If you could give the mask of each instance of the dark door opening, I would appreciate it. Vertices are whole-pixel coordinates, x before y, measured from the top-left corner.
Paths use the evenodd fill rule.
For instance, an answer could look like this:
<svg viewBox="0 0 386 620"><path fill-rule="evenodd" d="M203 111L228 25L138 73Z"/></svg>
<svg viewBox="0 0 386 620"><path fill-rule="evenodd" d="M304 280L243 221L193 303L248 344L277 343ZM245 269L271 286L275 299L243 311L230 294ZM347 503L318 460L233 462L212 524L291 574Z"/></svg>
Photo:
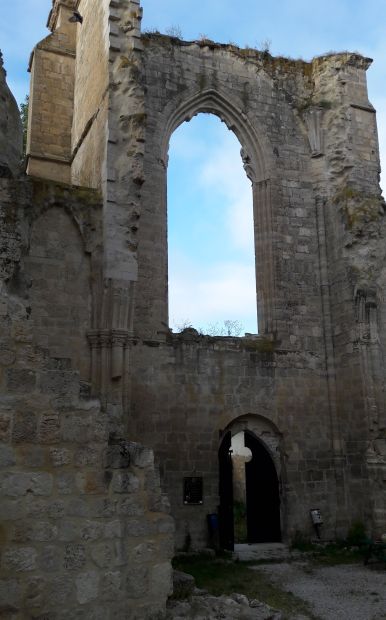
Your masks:
<svg viewBox="0 0 386 620"><path fill-rule="evenodd" d="M268 451L252 433L245 431L245 445L252 451L252 459L245 464L247 508L247 530L249 543L281 542L280 511L280 502L279 483L274 463Z"/></svg>
<svg viewBox="0 0 386 620"><path fill-rule="evenodd" d="M245 482L246 526L248 543L281 542L280 513L280 501L279 482L274 463L268 451L264 446L252 433L244 431L244 446L250 450L252 456L249 461L245 462ZM219 451L219 493L220 497L219 516L219 530L220 546L224 549L233 550L235 539L235 521L236 515L234 489L236 471L233 466L232 459L232 433L228 431L222 441ZM236 520L237 532L240 526ZM236 484L241 484L239 479Z"/></svg>

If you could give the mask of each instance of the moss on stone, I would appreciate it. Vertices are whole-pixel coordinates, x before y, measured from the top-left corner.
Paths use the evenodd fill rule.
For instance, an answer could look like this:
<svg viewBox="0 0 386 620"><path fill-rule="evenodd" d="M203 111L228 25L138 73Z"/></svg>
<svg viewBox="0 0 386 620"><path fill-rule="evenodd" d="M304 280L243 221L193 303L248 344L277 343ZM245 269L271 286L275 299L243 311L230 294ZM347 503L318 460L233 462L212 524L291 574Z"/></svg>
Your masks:
<svg viewBox="0 0 386 620"><path fill-rule="evenodd" d="M275 350L275 341L267 337L261 337L254 339L244 339L243 343L246 349L250 351L264 353L273 353Z"/></svg>
<svg viewBox="0 0 386 620"><path fill-rule="evenodd" d="M98 206L102 204L103 200L101 192L97 189L78 186L72 186L62 183L30 177L29 178L32 185L33 199L36 204L42 204L47 201L54 201L58 203L65 201L72 201L84 203L88 206Z"/></svg>
<svg viewBox="0 0 386 620"><path fill-rule="evenodd" d="M340 207L344 216L347 229L355 235L360 235L365 224L378 221L384 215L385 203L380 195L369 195L357 190L351 186L345 186L336 193L333 199L333 203Z"/></svg>

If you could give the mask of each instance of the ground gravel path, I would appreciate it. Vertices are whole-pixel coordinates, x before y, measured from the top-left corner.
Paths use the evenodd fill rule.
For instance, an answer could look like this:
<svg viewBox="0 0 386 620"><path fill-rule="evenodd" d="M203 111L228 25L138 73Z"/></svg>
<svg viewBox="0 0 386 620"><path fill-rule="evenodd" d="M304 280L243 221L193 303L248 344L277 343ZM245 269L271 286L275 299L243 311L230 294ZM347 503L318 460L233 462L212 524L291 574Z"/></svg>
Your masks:
<svg viewBox="0 0 386 620"><path fill-rule="evenodd" d="M255 569L265 574L275 584L301 598L310 604L316 617L322 620L386 620L386 570L384 566L366 567L359 564L331 566L318 566L308 562L298 561L275 564L259 565Z"/></svg>

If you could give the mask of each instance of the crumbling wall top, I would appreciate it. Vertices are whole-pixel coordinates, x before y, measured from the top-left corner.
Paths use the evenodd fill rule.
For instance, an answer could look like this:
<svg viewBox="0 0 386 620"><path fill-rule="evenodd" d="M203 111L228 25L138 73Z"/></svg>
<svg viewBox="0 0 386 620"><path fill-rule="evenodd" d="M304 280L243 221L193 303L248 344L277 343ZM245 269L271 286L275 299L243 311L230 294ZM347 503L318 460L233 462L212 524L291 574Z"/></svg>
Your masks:
<svg viewBox="0 0 386 620"><path fill-rule="evenodd" d="M19 111L16 101L9 88L6 81L6 72L3 65L3 58L0 50L0 99L2 103L0 107L0 176L11 176L17 173L20 163L22 151L22 129Z"/></svg>
<svg viewBox="0 0 386 620"><path fill-rule="evenodd" d="M77 10L80 0L52 0L52 8L49 14L47 23L47 27L52 31L55 29L59 14L59 10L61 6L64 6L71 10Z"/></svg>

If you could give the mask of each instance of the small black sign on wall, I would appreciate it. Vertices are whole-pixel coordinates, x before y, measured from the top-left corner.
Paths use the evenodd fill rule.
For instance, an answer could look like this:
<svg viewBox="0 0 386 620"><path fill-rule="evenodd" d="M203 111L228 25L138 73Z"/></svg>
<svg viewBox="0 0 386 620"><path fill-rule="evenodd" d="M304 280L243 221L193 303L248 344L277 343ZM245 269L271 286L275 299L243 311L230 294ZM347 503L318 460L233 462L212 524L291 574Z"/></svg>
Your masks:
<svg viewBox="0 0 386 620"><path fill-rule="evenodd" d="M203 505L203 477L185 477L184 482L183 501L185 505Z"/></svg>

